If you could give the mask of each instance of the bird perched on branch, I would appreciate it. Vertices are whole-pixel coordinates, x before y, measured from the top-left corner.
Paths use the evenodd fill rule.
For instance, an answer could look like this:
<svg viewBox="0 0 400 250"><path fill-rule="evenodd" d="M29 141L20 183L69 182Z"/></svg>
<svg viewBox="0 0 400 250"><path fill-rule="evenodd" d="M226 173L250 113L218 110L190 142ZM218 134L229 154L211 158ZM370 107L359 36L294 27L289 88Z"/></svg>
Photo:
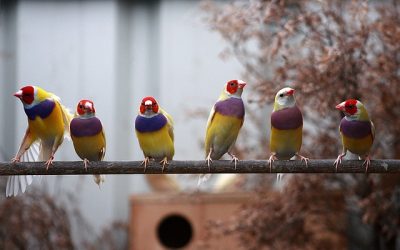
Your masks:
<svg viewBox="0 0 400 250"><path fill-rule="evenodd" d="M95 108L93 102L90 100L81 100L77 106L76 117L71 121L70 126L71 137L73 142L74 148L79 157L83 160L84 166L87 170L87 166L90 161L100 161L104 158L106 150L106 140L104 130L101 122L95 115ZM94 175L94 179L95 183L99 185L105 181L105 175Z"/></svg>
<svg viewBox="0 0 400 250"><path fill-rule="evenodd" d="M152 159L160 160L163 172L165 167L168 163L168 160L172 160L174 153L174 145L173 122L172 117L160 107L154 97L149 96L142 99L139 110L139 113L136 118L135 123L135 129L137 137L145 158L143 162L145 171L151 157Z"/></svg>
<svg viewBox="0 0 400 250"><path fill-rule="evenodd" d="M24 107L28 120L28 127L26 131L20 147L16 155L11 162L28 161L46 161L45 165L47 169L53 162L55 153L63 141L64 137L68 135L69 131L69 126L72 116L67 108L61 105L59 97L36 86L25 86L15 93L14 96L20 99ZM33 176L9 176L6 188L6 196L13 196L17 195L19 191L24 192L27 186L31 184L33 180Z"/></svg>
<svg viewBox="0 0 400 250"><path fill-rule="evenodd" d="M337 171L338 165L342 163L342 159L346 154L348 149L352 153L357 154L361 160L361 156L365 156L365 160L363 164L367 173L370 163L370 150L372 146L374 140L375 134L375 129L374 125L370 119L367 111L364 106L360 101L353 99L349 99L337 105L336 108L341 111L345 114L340 123L339 129L341 136L343 147L342 153L338 156L334 164Z"/></svg>
<svg viewBox="0 0 400 250"><path fill-rule="evenodd" d="M302 114L296 103L294 95L295 91L294 89L287 87L278 91L275 97L274 106L271 116L271 124L270 145L271 155L269 159L269 163L270 171L272 171L272 167L273 161L278 159L283 160L289 160L294 156L298 156L307 165L308 160L309 159L299 154L302 143L302 137L303 119Z"/></svg>
<svg viewBox="0 0 400 250"><path fill-rule="evenodd" d="M217 101L212 108L208 119L205 140L205 150L206 160L209 170L212 160L218 160L227 152L232 158L236 169L238 159L231 151L234 145L244 121L245 109L243 101L241 97L243 90L246 84L243 80L229 80L226 84ZM209 175L200 175L199 184L209 178Z"/></svg>

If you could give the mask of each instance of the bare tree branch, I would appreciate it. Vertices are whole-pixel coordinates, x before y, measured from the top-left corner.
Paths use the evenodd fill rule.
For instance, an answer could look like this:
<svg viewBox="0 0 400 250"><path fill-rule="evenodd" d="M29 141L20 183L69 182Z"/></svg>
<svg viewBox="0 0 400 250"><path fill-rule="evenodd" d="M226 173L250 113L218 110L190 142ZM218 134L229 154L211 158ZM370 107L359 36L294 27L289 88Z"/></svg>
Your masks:
<svg viewBox="0 0 400 250"><path fill-rule="evenodd" d="M62 161L54 162L54 165L47 170L43 162L32 162L10 163L4 162L0 163L0 175L81 175L104 174L187 174L213 173L336 173L333 159L328 159L324 160L310 160L307 167L303 162L298 160L288 161L275 161L270 172L268 160L246 160L238 162L236 170L234 164L230 161L212 161L210 172L205 161L171 161L162 173L162 166L157 162L152 161L147 167L146 173L144 173L144 168L140 161L114 161L90 162L87 170L84 169L84 164L80 161ZM400 160L372 160L367 173L400 173ZM362 161L354 160L344 160L338 169L337 173L365 173L365 168Z"/></svg>

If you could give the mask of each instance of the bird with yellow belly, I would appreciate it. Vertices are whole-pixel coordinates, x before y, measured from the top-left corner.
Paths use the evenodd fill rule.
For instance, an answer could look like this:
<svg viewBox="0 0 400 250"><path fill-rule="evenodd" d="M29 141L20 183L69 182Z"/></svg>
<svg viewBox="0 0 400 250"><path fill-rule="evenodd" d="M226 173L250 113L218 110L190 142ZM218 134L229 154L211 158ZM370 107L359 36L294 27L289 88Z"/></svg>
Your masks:
<svg viewBox="0 0 400 250"><path fill-rule="evenodd" d="M59 97L36 86L25 86L13 95L20 99L23 104L28 120L28 127L26 131L20 147L16 155L11 162L18 162L25 157L27 161L46 161L46 168L53 164L54 156L58 148L63 141L65 135L69 133L69 124L72 118L72 114L60 103ZM23 193L27 186L32 183L33 176L9 176L6 188L6 196L17 195L19 190ZM37 144L39 151L35 150Z"/></svg>
<svg viewBox="0 0 400 250"><path fill-rule="evenodd" d="M207 125L205 141L205 149L207 165L210 169L210 164L213 159L218 160L226 153L227 153L231 156L236 168L236 166L238 159L231 151L235 143L244 121L245 111L244 105L241 96L246 83L241 80L231 80L227 82L225 87L217 101L211 110L208 120Z"/></svg>
<svg viewBox="0 0 400 250"><path fill-rule="evenodd" d="M206 162L210 172L212 160L219 160L224 154L228 153L234 163L235 169L238 161L238 158L231 152L234 146L240 130L244 122L245 110L244 104L241 97L246 83L241 80L229 80L226 84L217 101L211 109L207 123L205 138L205 150ZM200 174L198 181L198 186L209 179L211 175L209 174ZM219 176L223 179L234 179L236 178L234 174L227 174Z"/></svg>
<svg viewBox="0 0 400 250"><path fill-rule="evenodd" d="M270 146L271 155L269 159L270 172L272 168L273 161L277 159L282 160L289 160L294 156L298 156L307 166L308 158L305 157L299 154L302 143L302 139L303 119L302 114L296 103L294 96L295 89L287 87L278 91L275 97L274 108L271 117L271 123Z"/></svg>
<svg viewBox="0 0 400 250"><path fill-rule="evenodd" d="M142 99L139 111L135 121L135 131L141 148L145 157L143 162L145 171L150 159L154 159L159 160L162 165L162 169L163 171L169 160L172 160L174 153L174 145L173 122L172 117L160 107L154 97L149 96Z"/></svg>
<svg viewBox="0 0 400 250"><path fill-rule="evenodd" d="M364 106L360 101L353 99L349 99L337 105L336 108L344 113L346 115L342 119L339 128L340 133L342 141L343 147L342 153L338 156L334 164L337 172L338 165L341 164L343 157L347 154L347 150L359 156L365 156L365 160L363 164L367 173L370 163L370 151L373 144L374 139L375 135L375 129L374 125L370 119L367 111Z"/></svg>
<svg viewBox="0 0 400 250"><path fill-rule="evenodd" d="M77 116L71 121L70 125L71 137L73 142L74 148L79 157L83 160L85 169L87 169L87 166L90 161L100 161L104 158L106 150L106 140L104 130L101 122L95 115L95 110L93 102L89 100L81 100L77 106ZM99 185L105 181L105 175L94 175L94 179L95 183Z"/></svg>

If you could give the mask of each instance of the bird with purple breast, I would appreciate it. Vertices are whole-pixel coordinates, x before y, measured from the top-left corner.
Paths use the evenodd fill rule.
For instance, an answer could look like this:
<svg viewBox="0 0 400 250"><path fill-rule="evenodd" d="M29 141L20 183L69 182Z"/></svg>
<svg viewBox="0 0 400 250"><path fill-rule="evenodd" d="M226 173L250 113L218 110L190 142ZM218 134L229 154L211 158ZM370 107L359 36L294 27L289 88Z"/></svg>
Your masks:
<svg viewBox="0 0 400 250"><path fill-rule="evenodd" d="M100 161L104 158L106 150L106 140L104 130L101 122L95 115L95 108L93 102L90 100L81 100L77 106L77 116L71 121L70 126L70 130L71 136L75 150L78 155L83 161L85 169L87 169L87 166L90 161ZM99 185L105 181L105 175L93 175L95 183Z"/></svg>

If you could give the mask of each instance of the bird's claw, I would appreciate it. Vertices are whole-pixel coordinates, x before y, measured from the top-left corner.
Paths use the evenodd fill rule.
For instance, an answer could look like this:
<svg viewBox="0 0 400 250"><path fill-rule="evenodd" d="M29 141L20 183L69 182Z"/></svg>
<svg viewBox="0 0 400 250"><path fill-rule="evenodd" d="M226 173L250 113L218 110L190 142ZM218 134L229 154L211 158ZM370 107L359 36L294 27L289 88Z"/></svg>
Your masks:
<svg viewBox="0 0 400 250"><path fill-rule="evenodd" d="M91 162L89 160L85 158L83 161L85 170L87 171L87 167L89 162Z"/></svg>
<svg viewBox="0 0 400 250"><path fill-rule="evenodd" d="M140 165L140 166L143 165L144 165L144 172L145 174L146 170L148 164L150 160L149 157L145 157L145 158Z"/></svg>
<svg viewBox="0 0 400 250"><path fill-rule="evenodd" d="M340 154L337 158L334 163L336 173L338 169L338 166L342 163L342 159L344 156L344 154Z"/></svg>
<svg viewBox="0 0 400 250"><path fill-rule="evenodd" d="M19 157L15 157L11 159L11 162L14 163L20 162L20 158Z"/></svg>
<svg viewBox="0 0 400 250"><path fill-rule="evenodd" d="M234 167L236 172L237 166L237 162L240 160L235 156L234 156L231 161L232 162L234 162Z"/></svg>
<svg viewBox="0 0 400 250"><path fill-rule="evenodd" d="M272 171L272 165L275 160L277 160L277 158L275 154L271 154L271 156L269 158L269 167L271 173Z"/></svg>
<svg viewBox="0 0 400 250"><path fill-rule="evenodd" d="M232 158L231 162L234 162L234 167L236 171L237 168L237 162L240 160L233 154L229 153L229 154Z"/></svg>
<svg viewBox="0 0 400 250"><path fill-rule="evenodd" d="M295 154L299 157L300 157L301 162L303 162L304 161L307 168L308 166L308 164L309 158L303 156L299 154Z"/></svg>
<svg viewBox="0 0 400 250"><path fill-rule="evenodd" d="M165 165L168 165L169 163L167 157L164 157L163 160L160 161L160 164L162 164L162 172L164 172Z"/></svg>
<svg viewBox="0 0 400 250"><path fill-rule="evenodd" d="M45 166L46 164L46 172L51 164L52 166L53 164L54 156L52 156L46 161Z"/></svg>
<svg viewBox="0 0 400 250"><path fill-rule="evenodd" d="M365 169L365 173L368 173L368 169L371 163L370 164L370 159L369 155L367 156L366 156L365 160L362 166L363 166L367 167Z"/></svg>
<svg viewBox="0 0 400 250"><path fill-rule="evenodd" d="M213 161L211 157L211 150L210 152L206 158L206 162L209 170L209 172L211 172L211 168L210 165Z"/></svg>

